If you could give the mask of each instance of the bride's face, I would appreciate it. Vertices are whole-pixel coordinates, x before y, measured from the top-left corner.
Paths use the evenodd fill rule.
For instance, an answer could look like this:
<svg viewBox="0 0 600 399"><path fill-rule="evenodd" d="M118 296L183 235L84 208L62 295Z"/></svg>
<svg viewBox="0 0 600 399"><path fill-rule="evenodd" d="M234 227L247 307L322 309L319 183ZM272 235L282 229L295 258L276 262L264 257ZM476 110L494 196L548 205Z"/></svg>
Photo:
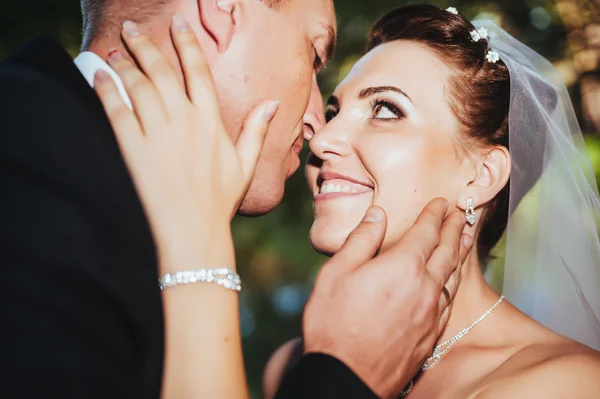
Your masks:
<svg viewBox="0 0 600 399"><path fill-rule="evenodd" d="M321 253L333 254L341 247L348 235L359 223L368 208L373 205L382 206L388 217L388 227L384 247L402 236L428 202L437 197L447 198L453 208L463 189L459 178L463 160L458 145L457 122L450 107L447 88L450 69L430 50L414 42L396 41L378 46L359 61L335 91L327 105L328 124L310 139L311 156L307 166L307 178L314 197L315 220L311 230L311 244Z"/></svg>

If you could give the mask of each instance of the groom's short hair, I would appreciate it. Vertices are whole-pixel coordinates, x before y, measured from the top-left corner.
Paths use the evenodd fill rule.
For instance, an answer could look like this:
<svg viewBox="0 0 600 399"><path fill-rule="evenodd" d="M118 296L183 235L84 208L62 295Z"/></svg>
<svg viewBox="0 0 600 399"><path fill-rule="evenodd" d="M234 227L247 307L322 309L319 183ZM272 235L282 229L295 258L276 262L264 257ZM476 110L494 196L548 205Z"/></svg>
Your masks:
<svg viewBox="0 0 600 399"><path fill-rule="evenodd" d="M289 0L260 0L263 2L268 6L275 9L278 9L285 5L285 4L289 2Z"/></svg>
<svg viewBox="0 0 600 399"><path fill-rule="evenodd" d="M170 4L175 0L81 0L81 7L83 19L84 47L86 47L86 43L98 36L108 33L112 28L116 21L121 21L124 15L136 22L143 22L161 13L162 7ZM260 0L266 5L271 8L278 10L291 0Z"/></svg>

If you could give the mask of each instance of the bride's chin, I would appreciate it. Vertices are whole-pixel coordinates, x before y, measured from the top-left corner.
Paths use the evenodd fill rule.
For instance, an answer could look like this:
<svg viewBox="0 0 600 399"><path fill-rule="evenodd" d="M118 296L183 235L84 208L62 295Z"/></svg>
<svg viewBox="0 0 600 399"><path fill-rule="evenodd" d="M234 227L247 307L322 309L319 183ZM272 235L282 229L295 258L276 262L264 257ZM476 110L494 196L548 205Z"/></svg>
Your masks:
<svg viewBox="0 0 600 399"><path fill-rule="evenodd" d="M315 251L326 256L332 256L341 249L348 235L341 232L336 233L329 231L323 231L318 229L313 226L310 233L310 243Z"/></svg>

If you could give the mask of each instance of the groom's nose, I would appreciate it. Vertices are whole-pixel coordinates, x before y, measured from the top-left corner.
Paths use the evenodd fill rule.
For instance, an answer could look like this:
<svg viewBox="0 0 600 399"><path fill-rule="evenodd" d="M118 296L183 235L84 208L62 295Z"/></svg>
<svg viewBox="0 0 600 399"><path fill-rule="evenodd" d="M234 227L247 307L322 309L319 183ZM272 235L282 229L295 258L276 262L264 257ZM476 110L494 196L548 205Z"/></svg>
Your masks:
<svg viewBox="0 0 600 399"><path fill-rule="evenodd" d="M325 126L324 104L322 95L316 79L316 74L314 74L308 106L303 118L304 126L304 139L309 142L313 135Z"/></svg>

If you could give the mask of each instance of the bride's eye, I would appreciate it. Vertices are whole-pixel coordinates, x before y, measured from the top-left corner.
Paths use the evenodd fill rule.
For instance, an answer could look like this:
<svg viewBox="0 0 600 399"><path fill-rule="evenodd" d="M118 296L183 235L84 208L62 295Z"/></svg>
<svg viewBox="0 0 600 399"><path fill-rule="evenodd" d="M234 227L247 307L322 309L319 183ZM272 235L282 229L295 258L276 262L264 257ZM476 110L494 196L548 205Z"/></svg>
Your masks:
<svg viewBox="0 0 600 399"><path fill-rule="evenodd" d="M386 121L399 119L404 117L403 112L397 107L393 104L387 101L379 100L375 100L371 105L372 113L371 118L373 119Z"/></svg>
<svg viewBox="0 0 600 399"><path fill-rule="evenodd" d="M325 118L327 123L328 123L338 115L339 112L340 111L333 106L329 105L326 107L325 114Z"/></svg>

